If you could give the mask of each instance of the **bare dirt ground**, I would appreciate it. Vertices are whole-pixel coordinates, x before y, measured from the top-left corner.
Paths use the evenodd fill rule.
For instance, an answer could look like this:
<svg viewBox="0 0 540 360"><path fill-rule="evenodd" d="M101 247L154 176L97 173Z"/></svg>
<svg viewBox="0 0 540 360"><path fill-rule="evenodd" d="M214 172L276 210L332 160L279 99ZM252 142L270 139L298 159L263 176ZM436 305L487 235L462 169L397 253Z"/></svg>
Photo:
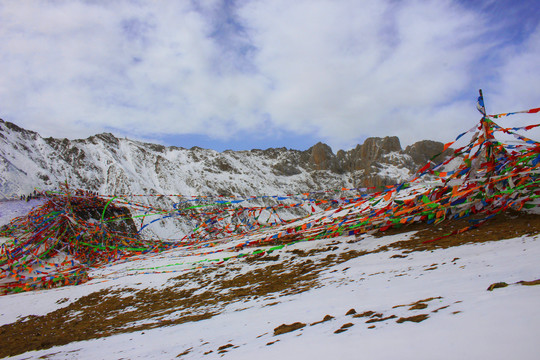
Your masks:
<svg viewBox="0 0 540 360"><path fill-rule="evenodd" d="M338 253L330 242L328 247L309 250L287 250L294 256L284 259L275 256L248 257L243 260L257 266L247 273L239 273L240 268L233 266L209 268L184 274L169 280L167 286L161 289L136 289L104 290L87 295L64 307L42 316L30 316L0 327L1 346L0 357L13 356L27 351L44 349L73 342L109 336L114 334L138 331L210 318L222 312L228 304L258 299L274 301L266 306L278 303L280 297L303 292L320 285L318 279L321 272L330 267L369 253L355 250ZM540 215L510 212L495 216L479 228L430 242L426 242L470 225L466 220L446 221L435 225L417 224L387 231L379 236L415 231L415 235L406 241L399 241L372 251L402 250L402 257L413 251L423 251L480 242L492 241L540 233ZM387 320L382 314L357 314L350 312L353 317L368 317L367 323ZM414 321L424 321L429 315L421 314L422 316L399 318L398 322ZM413 304L403 305L422 309L430 299L425 299ZM344 324L337 333L345 331L352 325ZM283 326L279 331L291 329Z"/></svg>

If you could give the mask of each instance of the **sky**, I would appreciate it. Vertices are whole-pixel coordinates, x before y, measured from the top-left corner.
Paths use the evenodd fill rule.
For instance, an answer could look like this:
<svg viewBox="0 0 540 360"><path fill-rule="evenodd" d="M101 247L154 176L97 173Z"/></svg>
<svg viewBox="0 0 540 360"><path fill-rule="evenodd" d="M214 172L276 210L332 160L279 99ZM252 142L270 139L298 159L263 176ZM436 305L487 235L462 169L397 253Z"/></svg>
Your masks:
<svg viewBox="0 0 540 360"><path fill-rule="evenodd" d="M448 142L477 123L480 117L475 107L479 89L483 89L487 112L493 114L540 107L540 2L536 0L295 0L264 0L154 1L124 0L16 1L0 0L0 118L47 136L74 139L109 131L117 136L188 148L196 146L218 150L281 147L304 150L321 141L331 146L334 151L351 148L372 136L399 136L402 147L424 139ZM508 124L539 122L537 118L503 120Z"/></svg>

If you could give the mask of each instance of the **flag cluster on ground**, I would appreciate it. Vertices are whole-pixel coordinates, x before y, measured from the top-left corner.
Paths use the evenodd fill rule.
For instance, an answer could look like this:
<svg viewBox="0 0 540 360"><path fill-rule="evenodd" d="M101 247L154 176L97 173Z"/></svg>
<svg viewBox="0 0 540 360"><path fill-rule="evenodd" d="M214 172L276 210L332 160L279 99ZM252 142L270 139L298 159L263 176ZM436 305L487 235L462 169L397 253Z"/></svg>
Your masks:
<svg viewBox="0 0 540 360"><path fill-rule="evenodd" d="M170 209L159 209L134 201L139 195L99 195L80 190L72 191L67 184L58 192L44 192L45 202L25 216L14 219L0 231L0 236L10 238L0 246L0 294L81 283L88 279L87 272L91 268L129 259L133 256L181 247L203 255L213 253L212 248L217 244L231 244L216 250L224 253L222 258L212 260L216 265L235 258L265 254L291 243L349 235L361 235L422 222L429 224L464 218L469 219L469 225L444 236L460 233L479 226L498 213L509 209L520 210L524 207L533 207L540 194L539 182L540 144L519 133L540 126L536 124L515 128L503 128L491 120L507 114L496 115L483 116L479 124L445 145L444 150L448 149L467 133L473 134L470 142L454 150L453 156L438 164L429 161L410 181L381 189L363 188L316 191L278 196L228 197L184 197L180 195L163 195L182 199ZM192 232L180 240L144 238L145 229L171 217L187 219L195 225ZM290 220L283 220L279 211L291 208L305 209L307 215ZM498 133L514 136L518 140L509 145L497 140ZM246 252L226 257L226 251L253 248ZM270 198L274 204L267 206L250 206Z"/></svg>

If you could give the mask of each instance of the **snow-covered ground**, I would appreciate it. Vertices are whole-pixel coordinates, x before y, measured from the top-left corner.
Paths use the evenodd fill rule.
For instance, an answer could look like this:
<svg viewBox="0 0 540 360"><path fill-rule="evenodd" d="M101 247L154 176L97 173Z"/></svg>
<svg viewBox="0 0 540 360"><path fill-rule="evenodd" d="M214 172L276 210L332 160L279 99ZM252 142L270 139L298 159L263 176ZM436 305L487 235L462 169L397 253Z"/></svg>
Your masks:
<svg viewBox="0 0 540 360"><path fill-rule="evenodd" d="M13 200L5 201L0 201L0 227L10 222L13 218L26 215L30 210L37 206L41 205L44 201L41 199L32 199L28 201Z"/></svg>
<svg viewBox="0 0 540 360"><path fill-rule="evenodd" d="M171 307L178 306L178 312L166 312L167 303L161 303L162 309L150 314L147 319L120 324L128 331L82 341L17 355L12 359L209 359L218 358L241 359L484 359L535 359L539 357L537 343L540 324L538 305L540 286L525 286L518 281L532 281L540 278L540 236L523 236L504 240L414 252L402 248L382 247L411 237L413 232L378 237L345 237L292 244L265 256L270 260L232 259L219 264L206 260L234 256L236 252L201 254L175 250L96 270L91 275L94 279L82 285L10 295L0 297L0 321L2 338L20 336L10 331L9 325L29 315L49 316L52 311L73 306L89 295L101 293L103 301L114 296L129 297L147 288L156 293L174 290L174 284L183 283L177 290L198 289L190 295L197 299L206 292L216 291L217 303L195 304L192 309L183 309L170 298ZM278 277L288 286L262 292L257 283L224 287L224 281L231 281L283 264ZM282 324L305 323L305 327L275 336L274 330ZM118 309L120 313L143 311L142 298L130 308ZM75 320L83 318L90 305L86 304L70 315ZM197 321L174 321L186 316L205 313L210 315ZM505 281L509 286L488 291L489 285ZM141 330L129 331L142 324L153 324ZM242 289L248 292L234 297L228 295ZM36 331L53 333L54 329L41 328ZM306 274L301 271L302 266L312 269ZM332 319L321 322L328 314Z"/></svg>

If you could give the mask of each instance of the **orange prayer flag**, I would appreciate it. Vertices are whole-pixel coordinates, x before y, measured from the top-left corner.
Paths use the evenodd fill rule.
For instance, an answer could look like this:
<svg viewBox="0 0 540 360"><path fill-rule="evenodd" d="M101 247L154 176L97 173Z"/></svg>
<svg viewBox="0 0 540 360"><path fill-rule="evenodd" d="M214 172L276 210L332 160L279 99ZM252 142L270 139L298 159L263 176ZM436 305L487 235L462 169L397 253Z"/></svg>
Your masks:
<svg viewBox="0 0 540 360"><path fill-rule="evenodd" d="M448 142L450 143L446 143L443 148L443 152L449 148L454 142Z"/></svg>

